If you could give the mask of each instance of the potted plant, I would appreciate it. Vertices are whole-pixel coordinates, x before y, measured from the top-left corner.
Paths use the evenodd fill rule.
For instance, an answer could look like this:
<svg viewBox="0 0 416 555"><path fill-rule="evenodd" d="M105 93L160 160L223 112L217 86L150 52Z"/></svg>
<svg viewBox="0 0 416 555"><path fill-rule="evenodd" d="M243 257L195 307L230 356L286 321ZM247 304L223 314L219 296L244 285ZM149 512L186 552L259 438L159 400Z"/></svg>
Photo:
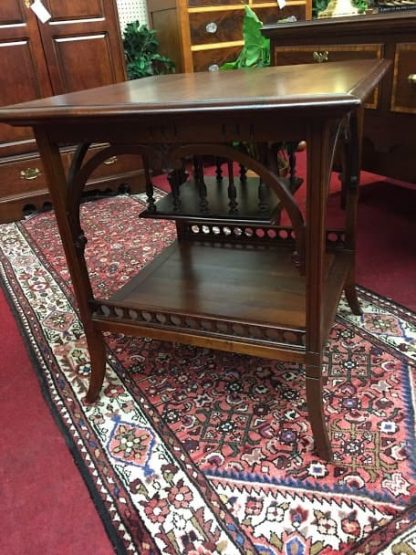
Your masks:
<svg viewBox="0 0 416 555"><path fill-rule="evenodd" d="M135 79L155 75L175 72L175 64L171 59L159 53L159 42L156 35L156 31L149 29L145 24L141 25L138 20L126 25L123 35L123 43L126 60L128 79Z"/></svg>

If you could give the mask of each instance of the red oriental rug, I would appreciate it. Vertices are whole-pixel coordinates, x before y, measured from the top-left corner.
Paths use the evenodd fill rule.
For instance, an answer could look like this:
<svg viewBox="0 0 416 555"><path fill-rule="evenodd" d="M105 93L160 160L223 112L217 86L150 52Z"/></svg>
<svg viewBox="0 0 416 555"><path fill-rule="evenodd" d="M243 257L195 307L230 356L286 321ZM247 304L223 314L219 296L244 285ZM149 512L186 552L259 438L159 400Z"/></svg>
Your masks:
<svg viewBox="0 0 416 555"><path fill-rule="evenodd" d="M31 350L47 399L66 436L117 553L210 555L215 554L368 554L415 553L416 538L416 435L415 430L416 382L416 314L365 289L359 291L365 315L354 318L342 300L325 356L325 409L335 456L333 463L325 463L313 455L301 366L151 340L108 334L108 372L101 397L93 407L83 404L89 372L88 355L53 214L44 213L18 224L0 226L1 261L3 282ZM142 198L118 197L82 205L83 228L89 240L86 252L94 289L101 297L111 293L174 239L175 227L169 222L141 220L137 217L143 206Z"/></svg>

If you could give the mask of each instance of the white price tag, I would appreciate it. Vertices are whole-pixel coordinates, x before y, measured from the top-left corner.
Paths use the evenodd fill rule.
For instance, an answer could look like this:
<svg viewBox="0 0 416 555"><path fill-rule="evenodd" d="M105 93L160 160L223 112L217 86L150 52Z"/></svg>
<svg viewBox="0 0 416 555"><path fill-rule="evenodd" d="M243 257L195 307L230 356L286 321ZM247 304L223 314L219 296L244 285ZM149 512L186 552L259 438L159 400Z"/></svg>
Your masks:
<svg viewBox="0 0 416 555"><path fill-rule="evenodd" d="M42 23L45 23L50 20L52 16L42 3L42 0L35 0L35 1L30 7L31 9Z"/></svg>
<svg viewBox="0 0 416 555"><path fill-rule="evenodd" d="M283 9L286 5L286 0L277 0L278 5L280 9Z"/></svg>

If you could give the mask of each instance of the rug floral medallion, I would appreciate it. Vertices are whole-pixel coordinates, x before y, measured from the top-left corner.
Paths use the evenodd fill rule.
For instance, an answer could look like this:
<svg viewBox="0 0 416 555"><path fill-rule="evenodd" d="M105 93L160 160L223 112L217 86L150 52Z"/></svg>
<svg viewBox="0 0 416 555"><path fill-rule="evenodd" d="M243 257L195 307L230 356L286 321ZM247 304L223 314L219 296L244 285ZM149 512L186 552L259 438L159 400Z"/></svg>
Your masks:
<svg viewBox="0 0 416 555"><path fill-rule="evenodd" d="M84 403L89 373L89 358L53 213L43 213L21 223L0 226L2 276L5 287L29 345L49 404L76 453L76 458L117 553L210 555L255 554L319 555L340 554L416 554L416 314L360 287L363 317L354 317L342 299L325 355L325 408L335 460L328 464L315 456L306 407L302 366L147 339L107 334L109 364L100 400L92 406ZM173 240L176 228L169 222L138 219L144 199L121 196L82 205L82 225L88 239L86 255L95 293L105 299Z"/></svg>

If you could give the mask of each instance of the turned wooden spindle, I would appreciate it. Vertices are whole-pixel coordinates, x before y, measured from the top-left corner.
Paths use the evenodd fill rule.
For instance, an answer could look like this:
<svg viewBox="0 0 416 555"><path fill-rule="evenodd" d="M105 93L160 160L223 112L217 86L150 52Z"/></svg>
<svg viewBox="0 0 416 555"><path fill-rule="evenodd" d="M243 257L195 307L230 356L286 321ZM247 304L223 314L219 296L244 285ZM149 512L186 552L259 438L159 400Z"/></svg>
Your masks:
<svg viewBox="0 0 416 555"><path fill-rule="evenodd" d="M171 188L172 196L173 207L175 211L179 210L181 205L180 194L181 175L183 174L183 170L175 169L169 173L167 179L169 183Z"/></svg>
<svg viewBox="0 0 416 555"><path fill-rule="evenodd" d="M235 186L234 179L233 163L230 159L228 162L227 160L228 174L228 190L227 190L229 201L229 210L231 214L238 212L237 206L238 208L238 203L236 199L237 197L237 191Z"/></svg>
<svg viewBox="0 0 416 555"><path fill-rule="evenodd" d="M217 182L222 182L223 177L222 172L222 159L218 157L216 159L216 178Z"/></svg>
<svg viewBox="0 0 416 555"><path fill-rule="evenodd" d="M240 175L240 181L243 185L244 184L247 182L247 170L245 166L241 164L239 165Z"/></svg>
<svg viewBox="0 0 416 555"><path fill-rule="evenodd" d="M267 198L267 187L261 178L259 179L258 194L258 201L259 199L258 206L260 211L262 212L266 211L268 207Z"/></svg>
<svg viewBox="0 0 416 555"><path fill-rule="evenodd" d="M200 209L201 213L208 213L207 189L206 185L204 181L203 162L201 157L194 157L194 174L195 182L198 187L200 203Z"/></svg>
<svg viewBox="0 0 416 555"><path fill-rule="evenodd" d="M156 212L155 198L153 197L154 191L153 184L151 178L149 161L147 156L143 156L143 162L145 178L145 189L146 193L148 210L152 213Z"/></svg>

